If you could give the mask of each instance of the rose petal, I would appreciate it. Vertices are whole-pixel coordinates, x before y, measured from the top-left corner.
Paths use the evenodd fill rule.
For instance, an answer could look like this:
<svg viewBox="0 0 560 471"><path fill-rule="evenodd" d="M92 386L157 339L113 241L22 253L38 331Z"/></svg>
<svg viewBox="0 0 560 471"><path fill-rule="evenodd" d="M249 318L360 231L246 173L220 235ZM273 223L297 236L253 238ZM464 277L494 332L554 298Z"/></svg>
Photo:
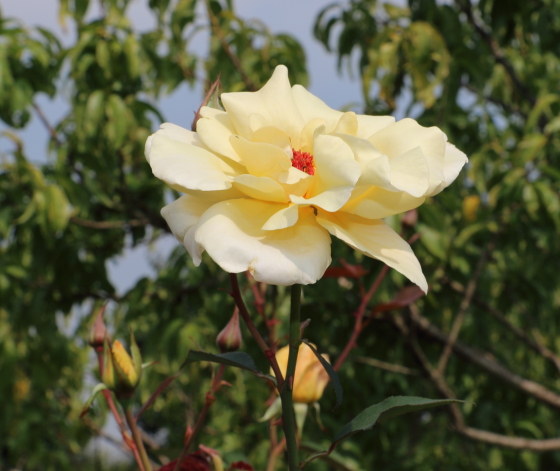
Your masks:
<svg viewBox="0 0 560 471"><path fill-rule="evenodd" d="M435 127L425 128L412 119L406 118L377 132L369 138L370 142L391 159L407 152L417 147L421 148L423 154L427 161L430 173L430 179L428 193L437 187L444 179L444 158L445 152L446 136L439 128Z"/></svg>
<svg viewBox="0 0 560 471"><path fill-rule="evenodd" d="M421 205L425 199L424 197L414 197L404 192L396 192L373 186L361 186L355 188L350 199L341 209L342 211L369 219L382 219L386 217L413 209Z"/></svg>
<svg viewBox="0 0 560 471"><path fill-rule="evenodd" d="M233 179L233 186L244 193L246 195L256 199L280 203L285 203L289 200L282 186L274 180L268 177L258 177L248 174L238 176Z"/></svg>
<svg viewBox="0 0 560 471"><path fill-rule="evenodd" d="M420 147L417 147L388 160L390 171L391 185L397 189L406 192L415 197L422 197L427 191L429 186L430 174L428 164Z"/></svg>
<svg viewBox="0 0 560 471"><path fill-rule="evenodd" d="M249 116L254 113L261 115L270 126L274 126L286 132L292 140L292 147L297 148L299 144L299 135L304 123L293 96L288 77L288 70L284 65L278 65L275 70L270 80L258 92L225 93L221 95L222 101L238 133L249 140L252 136L252 131L249 125Z"/></svg>
<svg viewBox="0 0 560 471"><path fill-rule="evenodd" d="M250 142L242 137L233 135L230 139L232 146L240 157L250 174L257 176L271 176L288 170L291 166L291 161L286 152L276 146L271 144Z"/></svg>
<svg viewBox="0 0 560 471"><path fill-rule="evenodd" d="M358 122L357 118L356 113L349 111L351 112L345 112L340 118L333 132L335 133L346 134L351 136L355 136L358 130Z"/></svg>
<svg viewBox="0 0 560 471"><path fill-rule="evenodd" d="M156 133L153 137L149 154L149 161L154 175L180 191L187 189L209 191L230 189L232 177L237 173L233 168L218 157L205 149L189 144L170 139Z"/></svg>
<svg viewBox="0 0 560 471"><path fill-rule="evenodd" d="M214 204L214 202L188 195L183 195L178 199L161 209L161 214L166 221L172 232L179 242L185 245L197 267L200 263L200 252L197 248L190 245L190 249L188 245L185 241L188 231L195 226L202 214ZM194 249L192 253L191 249Z"/></svg>
<svg viewBox="0 0 560 471"><path fill-rule="evenodd" d="M292 89L292 93L298 108L306 124L311 121L318 118L325 121L326 131L328 133L333 132L343 113L331 108L320 99L308 91L301 85L295 85Z"/></svg>
<svg viewBox="0 0 560 471"><path fill-rule="evenodd" d="M452 183L457 177L463 167L468 161L467 156L453 145L449 143L446 143L446 148L444 166L444 181L426 196L433 196L437 194Z"/></svg>
<svg viewBox="0 0 560 471"><path fill-rule="evenodd" d="M229 158L239 163L241 160L230 144L230 137L236 133L232 123L227 113L223 111L207 107L201 108L201 118L197 123L197 134L206 147L212 151Z"/></svg>
<svg viewBox="0 0 560 471"><path fill-rule="evenodd" d="M203 214L195 228L195 241L206 250L212 259L226 271L233 273L237 273L249 270L257 281L279 285L306 284L315 283L323 274L330 262L330 238L327 232L315 222L313 210L309 208L300 209L298 222L293 226L285 229L273 231L266 231L261 228L282 206L277 204L245 199L225 201L214 205Z"/></svg>
<svg viewBox="0 0 560 471"><path fill-rule="evenodd" d="M282 229L293 226L298 221L299 207L298 205L291 204L275 213L269 218L263 226L262 229L268 231Z"/></svg>
<svg viewBox="0 0 560 471"><path fill-rule="evenodd" d="M403 239L383 221L367 219L352 215L341 213L332 214L319 210L317 217L317 222L327 229L331 234L342 240L355 249L369 256L379 260L398 271L418 286L426 293L428 289L427 282L422 272L420 264L408 243Z"/></svg>
<svg viewBox="0 0 560 471"><path fill-rule="evenodd" d="M361 175L356 185L373 185L382 187L386 187L390 186L391 174L391 166L390 168L388 157L384 155L376 148L368 140L344 134L335 134L350 146L356 160L360 166L361 170Z"/></svg>
<svg viewBox="0 0 560 471"><path fill-rule="evenodd" d="M395 123L395 118L392 116L377 116L361 115L357 115L358 125L358 130L356 134L356 137L367 139L374 134L383 129Z"/></svg>
<svg viewBox="0 0 560 471"><path fill-rule="evenodd" d="M145 156L148 162L150 162L151 143L154 136L163 136L176 141L190 144L199 147L203 147L203 145L196 133L171 123L162 123L159 130L155 133L148 137L145 146Z"/></svg>

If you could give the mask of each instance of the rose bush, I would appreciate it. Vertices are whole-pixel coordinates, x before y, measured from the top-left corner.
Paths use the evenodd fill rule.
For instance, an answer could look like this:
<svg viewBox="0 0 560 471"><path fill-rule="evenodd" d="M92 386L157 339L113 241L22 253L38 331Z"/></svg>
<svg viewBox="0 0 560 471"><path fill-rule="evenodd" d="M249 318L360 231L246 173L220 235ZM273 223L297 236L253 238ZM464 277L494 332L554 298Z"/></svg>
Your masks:
<svg viewBox="0 0 560 471"><path fill-rule="evenodd" d="M258 281L282 285L315 283L321 277L330 263L330 233L357 250L394 268L427 292L427 284L419 263L408 244L381 219L418 207L428 197L438 193L452 182L467 161L466 155L447 142L446 136L438 127L424 128L410 118L396 122L392 116L367 116L333 110L300 85L290 86L286 67L278 66L268 83L258 92L223 93L221 98L225 111L203 106L195 133L167 122L147 140L146 156L154 175L184 195L162 209L162 214L177 239L186 247L197 267L204 251L227 272L234 273L249 270Z"/></svg>

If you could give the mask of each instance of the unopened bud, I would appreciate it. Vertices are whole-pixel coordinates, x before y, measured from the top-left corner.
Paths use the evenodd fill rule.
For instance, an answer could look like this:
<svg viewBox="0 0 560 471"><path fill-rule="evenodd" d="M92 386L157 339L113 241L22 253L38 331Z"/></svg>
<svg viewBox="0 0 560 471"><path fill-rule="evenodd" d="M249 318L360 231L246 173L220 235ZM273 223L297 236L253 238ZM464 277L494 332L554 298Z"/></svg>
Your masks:
<svg viewBox="0 0 560 471"><path fill-rule="evenodd" d="M230 320L223 330L218 335L216 341L221 353L238 351L242 344L242 337L239 322L239 312L236 307Z"/></svg>
<svg viewBox="0 0 560 471"><path fill-rule="evenodd" d="M140 375L133 360L125 349L121 342L117 340L113 344L111 348L114 367L120 381L120 385L125 389L133 390L139 382L141 375L141 369L140 371Z"/></svg>
<svg viewBox="0 0 560 471"><path fill-rule="evenodd" d="M402 224L405 225L412 227L415 226L418 220L418 213L416 209L412 209L412 210L407 211L402 218L401 221Z"/></svg>
<svg viewBox="0 0 560 471"><path fill-rule="evenodd" d="M88 342L97 352L103 351L105 340L110 338L104 322L103 317L107 304L105 304L98 312L94 323L90 329L88 336Z"/></svg>

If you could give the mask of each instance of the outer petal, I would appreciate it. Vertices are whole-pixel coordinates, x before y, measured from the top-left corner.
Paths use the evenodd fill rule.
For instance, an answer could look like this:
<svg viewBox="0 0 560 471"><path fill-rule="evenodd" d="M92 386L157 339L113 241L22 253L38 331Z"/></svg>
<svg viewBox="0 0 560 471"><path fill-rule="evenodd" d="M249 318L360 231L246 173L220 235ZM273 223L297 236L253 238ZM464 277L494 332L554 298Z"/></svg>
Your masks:
<svg viewBox="0 0 560 471"><path fill-rule="evenodd" d="M196 133L171 123L162 123L159 130L155 133L148 137L145 146L145 156L148 162L150 162L150 156L152 140L154 136L162 136L176 141L190 144L199 147L203 147L203 145Z"/></svg>
<svg viewBox="0 0 560 471"><path fill-rule="evenodd" d="M432 196L440 192L454 181L463 167L468 161L468 159L465 154L450 143L446 143L446 148L444 166L444 181L427 196Z"/></svg>
<svg viewBox="0 0 560 471"><path fill-rule="evenodd" d="M424 156L427 160L430 173L430 180L428 194L440 184L444 179L444 165L445 145L447 140L446 136L439 128L435 127L426 128L421 126L412 119L407 118L387 127L376 133L369 138L370 142L391 159L401 155L417 147L420 147Z"/></svg>
<svg viewBox="0 0 560 471"><path fill-rule="evenodd" d="M240 162L240 158L230 144L230 137L236 133L230 118L226 112L207 107L202 107L201 112L201 118L197 123L197 133L200 139L204 144L208 148L212 151L229 158L236 162Z"/></svg>
<svg viewBox="0 0 560 471"><path fill-rule="evenodd" d="M294 381L293 398L294 402L307 404L319 401L322 396L323 392L329 381L329 377L322 364L317 361L310 365L309 365L298 381Z"/></svg>
<svg viewBox="0 0 560 471"><path fill-rule="evenodd" d="M256 92L225 93L221 95L222 101L238 133L247 139L251 139L252 133L249 124L249 115L258 114L265 118L269 125L274 126L288 133L292 140L292 147L298 148L299 134L304 124L303 120L292 94L288 77L288 69L280 64L275 70L271 78L263 88Z"/></svg>
<svg viewBox="0 0 560 471"><path fill-rule="evenodd" d="M278 147L272 144L251 142L239 136L234 135L230 139L231 144L248 170L250 174L257 176L269 176L286 171L291 167L291 161L285 151Z"/></svg>
<svg viewBox="0 0 560 471"><path fill-rule="evenodd" d="M392 116L377 116L361 115L357 115L358 125L357 137L367 139L374 134L383 129L395 123L395 118Z"/></svg>
<svg viewBox="0 0 560 471"><path fill-rule="evenodd" d="M187 189L208 191L223 190L230 188L232 178L237 172L217 156L202 148L167 138L156 133L153 137L149 154L149 162L156 177L161 179L171 186L180 190Z"/></svg>
<svg viewBox="0 0 560 471"><path fill-rule="evenodd" d="M290 201L300 204L313 204L331 212L340 209L349 199L355 184L361 175L360 167L354 158L351 148L340 138L333 136L318 134L315 138L314 150L315 148L314 160L316 171L312 185L307 194L308 198L292 196Z"/></svg>
<svg viewBox="0 0 560 471"><path fill-rule="evenodd" d="M186 246L196 266L200 265L200 251L185 241L188 233L196 224L203 213L212 206L213 202L200 198L187 195L183 195L178 199L166 206L162 208L161 213L169 226L172 232L179 242Z"/></svg>
<svg viewBox="0 0 560 471"><path fill-rule="evenodd" d="M385 222L378 220L369 220L360 217L342 213L330 214L319 210L317 217L317 222L326 228L329 232L357 250L381 261L398 271L416 284L426 293L428 289L427 282L422 272L421 266L409 245L392 229Z"/></svg>
<svg viewBox="0 0 560 471"><path fill-rule="evenodd" d="M331 108L320 99L308 91L301 85L295 85L292 89L292 93L305 123L318 118L325 121L326 132L329 133L333 131L344 113Z"/></svg>
<svg viewBox="0 0 560 471"><path fill-rule="evenodd" d="M408 211L421 205L425 199L424 197L414 197L404 192L396 192L377 187L365 186L361 186L355 188L350 199L341 209L342 211L369 219L382 219L386 217Z"/></svg>
<svg viewBox="0 0 560 471"><path fill-rule="evenodd" d="M391 185L397 189L406 192L415 197L421 197L428 191L430 178L430 173L428 165L420 147L416 147L398 156L389 159L391 181Z"/></svg>
<svg viewBox="0 0 560 471"><path fill-rule="evenodd" d="M323 274L330 263L330 238L327 232L315 222L314 214L312 208L305 208L300 211L298 222L293 226L285 229L273 231L266 231L261 228L282 206L277 204L245 199L226 201L216 204L204 213L195 228L195 241L206 250L212 259L228 272L235 273L249 270L257 281L280 285L305 284L315 283Z"/></svg>
<svg viewBox="0 0 560 471"><path fill-rule="evenodd" d="M238 189L248 196L256 199L273 202L284 203L288 201L284 188L277 182L271 178L265 177L256 177L252 175L246 174L234 178L233 183L234 187Z"/></svg>

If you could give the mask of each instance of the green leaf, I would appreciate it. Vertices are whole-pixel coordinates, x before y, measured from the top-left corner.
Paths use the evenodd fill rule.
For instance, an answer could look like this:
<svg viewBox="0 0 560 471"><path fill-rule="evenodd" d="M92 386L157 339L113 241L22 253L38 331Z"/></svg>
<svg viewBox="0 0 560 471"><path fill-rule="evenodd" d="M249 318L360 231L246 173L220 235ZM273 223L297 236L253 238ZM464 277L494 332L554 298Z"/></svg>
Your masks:
<svg viewBox="0 0 560 471"><path fill-rule="evenodd" d="M306 458L302 464L302 466L317 458L324 456L328 456L334 449L339 442L358 432L371 429L377 424L389 419L406 413L444 405L465 402L458 400L433 400L424 398L407 396L395 396L386 399L380 403L367 408L360 413L350 422L343 427L336 435L328 450L314 453Z"/></svg>
<svg viewBox="0 0 560 471"><path fill-rule="evenodd" d="M314 347L314 346L304 339L301 339L302 343L306 344L313 352L321 363L323 367L329 376L335 392L336 400L335 411L341 405L343 397L343 391L338 375L331 365L326 360Z"/></svg>
<svg viewBox="0 0 560 471"><path fill-rule="evenodd" d="M46 203L47 219L49 223L49 228L55 233L64 230L68 223L70 216L70 212L69 203L63 190L59 187L55 185L49 185L44 191Z"/></svg>
<svg viewBox="0 0 560 471"><path fill-rule="evenodd" d="M101 121L104 115L104 93L100 90L95 90L89 95L86 105L86 114L84 122L84 127L87 137L93 137L98 133Z"/></svg>
<svg viewBox="0 0 560 471"><path fill-rule="evenodd" d="M206 352L190 350L186 360L181 366L181 368L188 364L201 361L205 361L222 364L235 367L249 371L260 377L265 378L276 384L276 379L269 375L264 374L260 372L251 356L244 352L232 352L220 354L211 354Z"/></svg>
<svg viewBox="0 0 560 471"><path fill-rule="evenodd" d="M86 402L80 414L80 418L82 418L88 411L92 403L96 396L100 391L108 389L108 388L105 384L101 383L100 383L95 386L89 398Z"/></svg>

